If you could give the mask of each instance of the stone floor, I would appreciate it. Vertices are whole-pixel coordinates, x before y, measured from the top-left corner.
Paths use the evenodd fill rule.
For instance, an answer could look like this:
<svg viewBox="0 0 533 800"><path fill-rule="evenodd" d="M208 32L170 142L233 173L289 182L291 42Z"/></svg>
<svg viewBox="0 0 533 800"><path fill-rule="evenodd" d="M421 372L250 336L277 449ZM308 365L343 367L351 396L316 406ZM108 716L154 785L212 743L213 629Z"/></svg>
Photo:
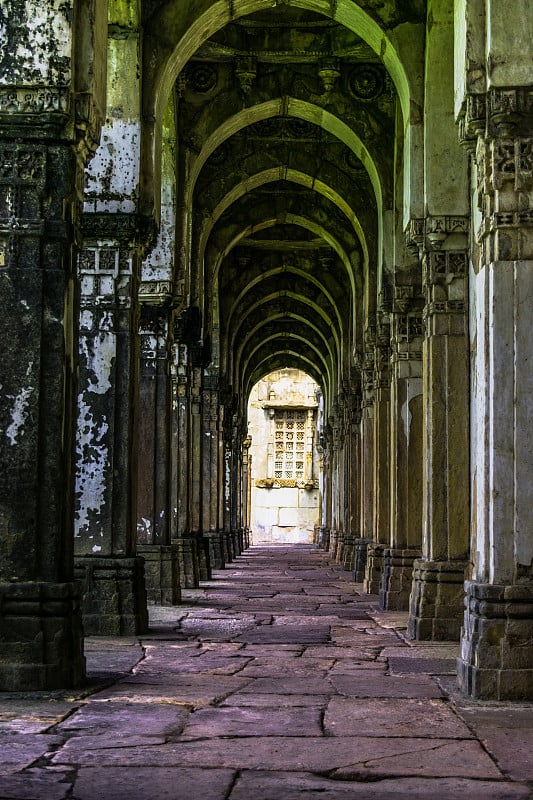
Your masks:
<svg viewBox="0 0 533 800"><path fill-rule="evenodd" d="M533 704L468 703L455 692L454 672L457 647L453 644L410 643L404 639L406 614L378 612L375 597L358 594L349 574L331 563L327 555L308 546L253 547L199 590L184 592L183 606L152 609L150 634L139 639L88 639L85 644L90 681L83 691L0 695L0 799L26 800L264 800L357 799L514 800L533 797Z"/></svg>

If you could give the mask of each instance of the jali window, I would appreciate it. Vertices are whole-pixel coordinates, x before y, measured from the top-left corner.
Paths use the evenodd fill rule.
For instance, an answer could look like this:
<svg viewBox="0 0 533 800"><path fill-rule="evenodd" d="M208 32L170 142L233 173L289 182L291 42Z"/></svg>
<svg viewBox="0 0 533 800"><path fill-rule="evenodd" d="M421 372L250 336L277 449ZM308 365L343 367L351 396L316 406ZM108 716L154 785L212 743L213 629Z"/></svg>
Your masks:
<svg viewBox="0 0 533 800"><path fill-rule="evenodd" d="M305 479L305 445L307 412L298 410L277 410L275 416L275 431L274 478L279 479L300 481Z"/></svg>

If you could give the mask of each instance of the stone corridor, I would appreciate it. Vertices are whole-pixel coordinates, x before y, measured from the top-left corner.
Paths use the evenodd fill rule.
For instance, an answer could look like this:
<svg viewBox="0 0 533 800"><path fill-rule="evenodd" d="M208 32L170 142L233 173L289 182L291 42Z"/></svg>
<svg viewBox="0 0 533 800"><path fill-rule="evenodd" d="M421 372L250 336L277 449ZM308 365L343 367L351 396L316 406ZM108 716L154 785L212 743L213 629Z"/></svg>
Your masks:
<svg viewBox="0 0 533 800"><path fill-rule="evenodd" d="M529 798L533 787L533 705L467 701L455 693L455 644L408 642L404 636L407 613L379 612L375 596L356 593L350 574L313 546L252 547L198 589L184 591L181 606L151 608L150 633L140 638L87 638L86 651L89 684L78 692L4 693L0 696L0 799L13 800L266 800L421 798L488 800Z"/></svg>

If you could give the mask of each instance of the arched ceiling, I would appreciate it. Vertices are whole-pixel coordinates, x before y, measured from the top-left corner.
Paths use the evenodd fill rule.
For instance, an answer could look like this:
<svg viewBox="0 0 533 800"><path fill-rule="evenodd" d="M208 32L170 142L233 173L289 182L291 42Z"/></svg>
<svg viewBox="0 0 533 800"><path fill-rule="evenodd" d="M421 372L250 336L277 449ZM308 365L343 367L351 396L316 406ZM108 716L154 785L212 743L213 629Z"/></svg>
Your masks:
<svg viewBox="0 0 533 800"><path fill-rule="evenodd" d="M282 366L296 366L314 377L323 389L327 409L353 375L353 355L362 341L366 317L375 310L379 271L383 261L383 228L385 215L392 216L398 168L398 144L411 103L408 81L386 31L424 21L424 0L353 3L349 0L332 3L299 0L219 3L198 2L188 10L171 0L157 4L159 10L145 20L148 39L155 41L150 68L164 75L159 92L174 71L177 115L178 207L187 215L188 234L182 233L181 246L188 251L180 262L189 265L183 279L191 304L201 308L205 335L210 337L212 359L224 386L241 395L241 408L245 408L250 387L267 372ZM166 27L156 32L156 19Z"/></svg>

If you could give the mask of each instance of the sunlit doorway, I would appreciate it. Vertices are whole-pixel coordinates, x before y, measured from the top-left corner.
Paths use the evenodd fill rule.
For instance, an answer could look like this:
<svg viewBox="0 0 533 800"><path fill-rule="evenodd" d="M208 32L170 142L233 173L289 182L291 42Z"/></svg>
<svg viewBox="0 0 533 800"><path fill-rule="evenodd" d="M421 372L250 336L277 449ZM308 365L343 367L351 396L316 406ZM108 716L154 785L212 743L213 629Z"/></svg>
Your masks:
<svg viewBox="0 0 533 800"><path fill-rule="evenodd" d="M321 465L318 443L321 418L321 393L318 384L307 374L297 369L285 368L270 373L255 385L251 393L248 408L248 432L251 440L250 451L251 501L250 525L253 544L280 543L312 543L316 526L320 525L321 495L320 487Z"/></svg>

